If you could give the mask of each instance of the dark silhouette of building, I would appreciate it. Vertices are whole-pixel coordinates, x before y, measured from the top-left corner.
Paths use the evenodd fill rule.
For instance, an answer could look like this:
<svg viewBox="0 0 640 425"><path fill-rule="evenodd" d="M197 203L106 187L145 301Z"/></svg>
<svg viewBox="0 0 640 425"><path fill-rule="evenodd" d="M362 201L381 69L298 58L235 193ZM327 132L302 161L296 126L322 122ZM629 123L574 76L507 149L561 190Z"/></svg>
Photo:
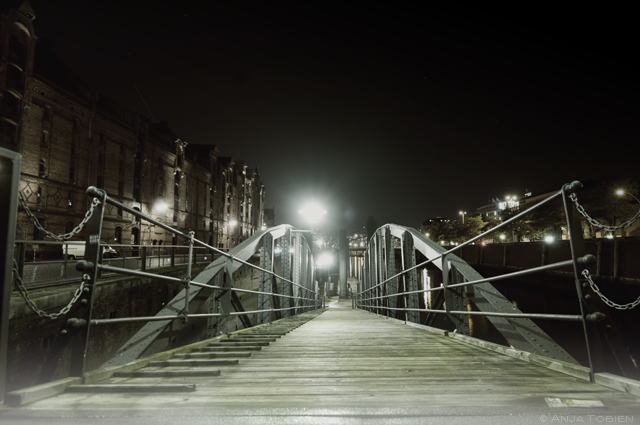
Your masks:
<svg viewBox="0 0 640 425"><path fill-rule="evenodd" d="M47 230L59 234L68 232L81 222L91 202L84 193L88 186L97 186L122 203L185 232L194 231L197 238L219 247L236 244L260 229L264 219L264 188L257 168L249 170L243 162L219 156L218 146L187 144L171 131L166 121L157 123L118 104L89 87L68 68L53 51L51 43L37 39L34 29L35 14L27 0L0 13L0 147L19 152L22 156L20 190L29 207ZM174 241L171 234L156 226L144 225L122 210L108 205L105 212L103 239L113 244L169 244ZM17 240L40 240L44 237L21 210L18 219ZM81 233L73 239L84 238Z"/></svg>

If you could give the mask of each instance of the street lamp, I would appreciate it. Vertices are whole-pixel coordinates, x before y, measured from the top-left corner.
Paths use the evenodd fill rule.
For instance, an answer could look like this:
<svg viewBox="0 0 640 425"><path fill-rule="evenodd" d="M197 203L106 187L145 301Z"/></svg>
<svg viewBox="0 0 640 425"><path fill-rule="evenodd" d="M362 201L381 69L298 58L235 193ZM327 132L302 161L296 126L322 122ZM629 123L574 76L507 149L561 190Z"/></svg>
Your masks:
<svg viewBox="0 0 640 425"><path fill-rule="evenodd" d="M298 212L303 215L307 221L313 224L319 221L328 212L317 205L313 204L307 206Z"/></svg>
<svg viewBox="0 0 640 425"><path fill-rule="evenodd" d="M468 212L460 211L459 214L460 215L462 216L462 224L464 224L464 217L467 213Z"/></svg>
<svg viewBox="0 0 640 425"><path fill-rule="evenodd" d="M626 194L626 195L630 196L636 200L636 201L640 203L640 200L635 196L621 189L620 189L616 191L616 194L621 196Z"/></svg>

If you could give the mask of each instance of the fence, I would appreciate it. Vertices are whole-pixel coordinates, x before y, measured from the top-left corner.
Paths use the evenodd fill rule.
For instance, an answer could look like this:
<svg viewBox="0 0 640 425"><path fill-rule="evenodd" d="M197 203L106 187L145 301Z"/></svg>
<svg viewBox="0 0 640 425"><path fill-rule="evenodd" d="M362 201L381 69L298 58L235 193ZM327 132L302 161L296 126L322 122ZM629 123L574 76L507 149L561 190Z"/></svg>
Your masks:
<svg viewBox="0 0 640 425"><path fill-rule="evenodd" d="M357 295L356 307L387 316L402 317L407 321L419 323L419 312L435 315L445 315L456 325L456 332L469 335L468 318L473 315L481 315L487 317L514 348L547 356L570 362L577 363L566 351L544 333L531 319L546 319L581 322L592 381L594 369L589 338L588 324L601 324L611 328L612 324L605 305L607 301L589 277L589 267L596 264L595 256L586 254L581 222L582 216L589 218L592 225L594 220L588 217L577 201L576 191L583 187L578 181L563 186L561 190L534 206L484 233L448 250L413 229L391 224L379 228L369 242L364 258L362 291ZM476 242L520 219L558 198L563 200L570 242L570 259L488 278L484 278L454 253ZM490 282L510 279L528 274L572 267L580 314L555 314L523 313L492 286ZM437 266L442 272L442 286L418 289L417 271L429 265ZM418 293L442 293L443 309L420 308ZM635 376L638 372L630 359L618 350L616 359L624 373ZM401 239L401 271L397 274L393 237ZM481 311L468 311L467 298L471 299ZM426 261L416 264L416 249L426 257ZM630 222L621 225L629 227Z"/></svg>
<svg viewBox="0 0 640 425"><path fill-rule="evenodd" d="M62 267L60 272L64 277L71 262L81 274L81 283L72 300L60 313L50 314L38 310L34 303L30 303L22 278L28 269L25 259L29 241L20 241L16 256L23 259L21 266L14 259L14 277L30 307L43 317L54 319L63 316L67 317L64 332L72 353L70 376L82 376L85 371L84 360L91 327L127 322L147 322L140 331L124 344L113 359L105 363L103 367L128 361L141 355L169 324L173 331L185 326L191 318L206 318L213 334L220 321L233 316L241 316L244 326L252 326L247 315L256 314L258 324L269 323L273 318L286 317L320 307L322 303L314 277L315 270L311 251L302 233L287 225L283 225L260 231L226 253L196 239L193 232L184 233L110 198L104 191L90 187L86 194L95 199L81 226L86 226L86 241L84 245L84 260L70 261L68 257L69 247L63 248L67 253L61 262L54 262L56 267ZM109 273L116 273L182 284L184 289L155 316L110 318L92 318L96 280ZM103 259L105 245L100 242L104 207L108 202L140 219L160 227L186 240L187 246L149 246L111 245L123 251L121 258ZM242 266L258 270L260 274L258 290L233 287L233 273ZM180 278L150 273L149 269L177 263L181 256L187 266L185 276ZM245 311L237 293L248 293L258 297L258 307L252 311ZM280 238L280 274L274 272L274 242ZM191 278L192 266L197 260L211 263L195 278ZM260 254L260 266L247 261L256 253ZM59 245L72 245L64 240L68 235L49 235L62 240ZM205 302L209 302L208 313L196 313ZM50 262L34 262L36 267L48 266Z"/></svg>

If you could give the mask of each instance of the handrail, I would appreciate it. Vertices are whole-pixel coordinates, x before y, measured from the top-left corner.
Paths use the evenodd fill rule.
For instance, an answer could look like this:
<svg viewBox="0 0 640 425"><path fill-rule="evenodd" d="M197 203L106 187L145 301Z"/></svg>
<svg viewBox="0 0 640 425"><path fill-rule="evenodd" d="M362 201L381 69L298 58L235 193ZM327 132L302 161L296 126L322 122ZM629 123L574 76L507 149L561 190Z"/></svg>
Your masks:
<svg viewBox="0 0 640 425"><path fill-rule="evenodd" d="M570 194L583 186L578 182L572 182L535 205L519 213L495 227L450 249L443 248L414 229L393 224L382 225L368 241L363 269L364 285L356 296L355 307L379 314L389 315L393 311L404 312L404 320L419 321L416 312L446 314L462 327L465 322L455 316L472 316L481 315L489 318L495 324L500 324L509 333L519 335L515 340L525 346L532 347L528 351L536 352L541 338L547 343L555 343L529 319L540 319L582 322L592 380L593 368L586 326L587 321L593 323L603 320L604 314L597 312L588 315L583 309L580 282L577 270L595 264L596 260L593 255L585 255L582 237L579 233L579 227L572 226L574 204L566 201ZM572 258L568 260L517 271L485 279L454 253L526 216L557 198L563 198L570 235ZM516 278L530 274L573 266L581 314L556 314L522 313L491 286L491 282ZM416 271L432 263L443 271L443 285L438 287L417 289ZM485 311L467 311L454 307L464 301L464 294L458 291L467 287L477 287L476 297L481 296L489 309ZM444 310L419 308L415 298L417 294L444 291L446 301ZM397 237L403 240L402 249L403 255L402 270L397 272L394 265L389 268L385 263L393 259L396 254L387 252L390 247L387 237ZM416 265L413 253L406 253L405 249L417 249L428 258ZM449 276L449 269L457 271L464 281L450 281L455 275ZM400 284L391 286L391 294L388 283L404 278L404 288L400 289ZM510 305L513 311L507 311L500 303ZM515 326L509 321L528 320ZM411 242L404 244L405 237L410 238ZM383 236L387 247L381 246ZM394 304L404 300L402 307ZM391 278L383 275L392 273ZM529 326L529 332L522 331ZM538 340L531 338L534 333Z"/></svg>
<svg viewBox="0 0 640 425"><path fill-rule="evenodd" d="M368 289L364 292L372 290L409 272L425 266L468 245L494 232L512 222L530 213L534 210L562 195L562 191L560 191L548 197L524 211L481 234L440 254L440 255L404 270L390 278L389 278L373 287Z"/></svg>

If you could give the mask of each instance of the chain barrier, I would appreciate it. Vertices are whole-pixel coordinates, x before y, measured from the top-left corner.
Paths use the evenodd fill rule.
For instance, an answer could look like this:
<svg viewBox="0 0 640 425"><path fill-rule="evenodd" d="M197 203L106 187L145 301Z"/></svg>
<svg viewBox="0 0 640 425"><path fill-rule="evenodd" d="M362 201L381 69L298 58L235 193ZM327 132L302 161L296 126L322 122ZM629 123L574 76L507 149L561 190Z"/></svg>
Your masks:
<svg viewBox="0 0 640 425"><path fill-rule="evenodd" d="M629 310L634 308L640 304L640 296L633 302L622 305L616 303L608 299L605 295L601 293L597 285L592 280L588 270L586 269L582 271L582 275L587 279L591 288L595 293L599 295L603 302L610 307L614 308L618 310Z"/></svg>
<svg viewBox="0 0 640 425"><path fill-rule="evenodd" d="M80 224L74 229L68 233L60 235L57 235L43 228L36 216L32 213L23 197L21 193L19 193L18 198L29 219L34 225L37 228L48 237L60 241L66 241L81 231L92 215L96 206L100 204L99 198L93 198L90 208L86 213L84 218Z"/></svg>
<svg viewBox="0 0 640 425"><path fill-rule="evenodd" d="M87 274L83 274L82 281L75 293L70 302L57 313L49 314L39 308L29 296L28 291L19 275L17 262L14 258L13 263L13 271L14 281L20 293L25 300L27 304L38 316L54 320L61 316L66 315L81 296L86 283L90 280L90 276Z"/></svg>
<svg viewBox="0 0 640 425"><path fill-rule="evenodd" d="M631 226L634 222L640 218L640 209L634 217L618 226L607 226L600 223L588 215L583 206L578 203L577 195L575 193L571 193L569 196L574 203L579 213L584 216L591 225L601 228L609 232L614 232L619 229L625 229Z"/></svg>

